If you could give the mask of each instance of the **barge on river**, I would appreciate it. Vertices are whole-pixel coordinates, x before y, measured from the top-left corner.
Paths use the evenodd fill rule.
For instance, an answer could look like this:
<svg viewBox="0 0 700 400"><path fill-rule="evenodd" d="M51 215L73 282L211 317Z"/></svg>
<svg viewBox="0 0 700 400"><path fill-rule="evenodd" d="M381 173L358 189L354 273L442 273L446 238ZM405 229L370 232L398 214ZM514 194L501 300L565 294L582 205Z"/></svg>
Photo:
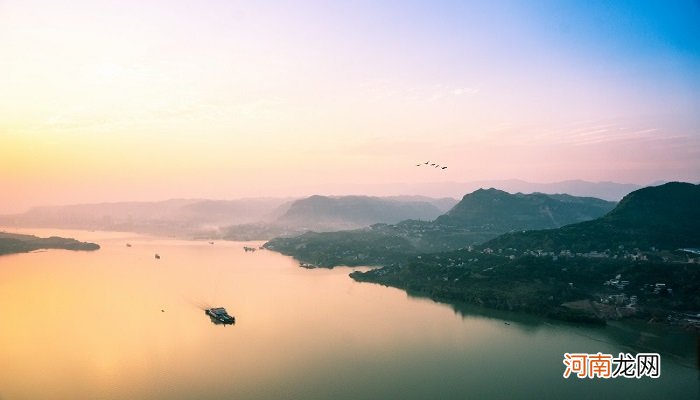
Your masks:
<svg viewBox="0 0 700 400"><path fill-rule="evenodd" d="M228 314L225 308L220 307L218 308L210 308L205 310L205 314L211 318L213 322L223 324L235 324L235 317Z"/></svg>

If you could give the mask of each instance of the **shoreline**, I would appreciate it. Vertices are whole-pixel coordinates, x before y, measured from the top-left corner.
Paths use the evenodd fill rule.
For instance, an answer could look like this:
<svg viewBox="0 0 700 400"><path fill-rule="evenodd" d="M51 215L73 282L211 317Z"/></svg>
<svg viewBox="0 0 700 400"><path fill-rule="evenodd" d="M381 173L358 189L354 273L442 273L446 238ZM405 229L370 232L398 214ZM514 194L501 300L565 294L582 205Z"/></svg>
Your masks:
<svg viewBox="0 0 700 400"><path fill-rule="evenodd" d="M12 233L4 231L0 231L0 256L21 253L29 253L37 250L58 249L78 251L94 251L100 249L99 244L79 241L75 239L56 236L52 236L44 238L33 235Z"/></svg>

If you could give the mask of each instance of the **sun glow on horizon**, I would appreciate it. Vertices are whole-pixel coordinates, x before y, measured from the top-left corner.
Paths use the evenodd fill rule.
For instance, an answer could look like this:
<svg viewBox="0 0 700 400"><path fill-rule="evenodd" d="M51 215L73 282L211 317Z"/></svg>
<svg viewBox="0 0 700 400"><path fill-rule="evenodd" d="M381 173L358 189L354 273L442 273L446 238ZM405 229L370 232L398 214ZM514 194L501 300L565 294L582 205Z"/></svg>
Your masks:
<svg viewBox="0 0 700 400"><path fill-rule="evenodd" d="M700 181L700 28L695 24L700 12L695 4L609 5L578 5L547 2L538 7L516 2L495 5L451 3L398 4L302 2L294 5L282 2L236 3L79 1L68 7L44 1L3 1L0 5L0 182L6 193L0 204L0 213L44 203L189 197L285 196L297 185L310 189L330 184L455 181L517 178L541 182L571 179L649 183L658 179ZM441 175L410 169L416 161L441 158L451 167Z"/></svg>

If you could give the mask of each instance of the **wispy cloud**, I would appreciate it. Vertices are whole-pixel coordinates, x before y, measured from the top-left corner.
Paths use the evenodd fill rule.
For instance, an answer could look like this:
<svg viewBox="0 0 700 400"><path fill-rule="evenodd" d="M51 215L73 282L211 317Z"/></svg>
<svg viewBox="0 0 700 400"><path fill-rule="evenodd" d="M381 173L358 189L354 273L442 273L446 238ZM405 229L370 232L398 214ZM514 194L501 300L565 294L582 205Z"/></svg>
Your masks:
<svg viewBox="0 0 700 400"><path fill-rule="evenodd" d="M644 126L640 124L629 124L614 122L587 121L583 122L573 123L568 127L566 125L547 127L538 129L532 127L528 129L537 131L532 133L530 139L532 144L545 143L557 145L580 146L589 146L605 144L646 141L666 141L684 136L680 134L674 134L666 128L655 126Z"/></svg>
<svg viewBox="0 0 700 400"><path fill-rule="evenodd" d="M386 100L393 101L430 102L430 103L451 98L474 96L480 93L479 89L474 87L445 84L432 84L407 86L387 80L379 80L381 81L368 82L363 85L368 97L371 102L377 102Z"/></svg>
<svg viewBox="0 0 700 400"><path fill-rule="evenodd" d="M478 89L466 87L461 87L463 88L456 88L451 90L451 93L456 96L467 95L474 95L479 93Z"/></svg>

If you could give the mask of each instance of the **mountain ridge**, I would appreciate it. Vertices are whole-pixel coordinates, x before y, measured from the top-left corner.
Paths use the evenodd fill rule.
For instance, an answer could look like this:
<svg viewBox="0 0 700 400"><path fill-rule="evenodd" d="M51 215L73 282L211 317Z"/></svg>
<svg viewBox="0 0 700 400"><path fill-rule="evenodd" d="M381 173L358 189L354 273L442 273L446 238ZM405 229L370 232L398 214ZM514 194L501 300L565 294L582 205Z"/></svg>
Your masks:
<svg viewBox="0 0 700 400"><path fill-rule="evenodd" d="M700 185L680 182L671 182L659 186L643 188L629 194L612 210L600 218L556 229L507 234L485 243L481 246L498 249L507 248L535 248L547 251L557 251L568 250L581 252L592 251L602 251L620 246L646 248L652 247L673 250L680 247L700 247L700 200Z"/></svg>
<svg viewBox="0 0 700 400"><path fill-rule="evenodd" d="M536 194L511 194L495 189L480 189L463 197L451 210L432 221L405 220L395 224L375 224L368 228L328 233L311 232L293 237L278 237L266 242L265 247L297 258L306 263L327 267L339 265L381 265L403 256L427 252L449 251L480 243L508 231L556 226L584 219L592 219L601 215L613 208L614 203L598 199L578 198L571 196ZM589 214L571 211L585 209ZM508 225L508 221L518 222Z"/></svg>
<svg viewBox="0 0 700 400"><path fill-rule="evenodd" d="M493 188L477 190L464 196L461 201L445 214L436 219L436 224L480 226L484 228L505 232L515 230L527 230L553 228L591 219L613 209L615 203L589 197L578 197L559 194L553 195L536 192L530 194L516 193L512 194Z"/></svg>
<svg viewBox="0 0 700 400"><path fill-rule="evenodd" d="M336 223L362 226L377 223L394 223L407 219L433 219L442 213L440 209L428 202L422 201L400 201L371 196L342 196L336 197L315 195L306 198L297 200L293 202L287 212L277 219L277 223L293 223L314 226L332 225Z"/></svg>
<svg viewBox="0 0 700 400"><path fill-rule="evenodd" d="M672 181L659 186L640 189L629 194L612 210L599 218L554 229L507 233L478 246L447 252L425 253L387 263L381 268L351 273L351 277L358 281L377 283L402 289L448 303L470 303L485 307L522 311L570 321L602 324L609 320L631 318L682 326L688 329L700 330L700 325L694 320L688 320L686 315L695 315L700 307L700 221L700 185Z"/></svg>

